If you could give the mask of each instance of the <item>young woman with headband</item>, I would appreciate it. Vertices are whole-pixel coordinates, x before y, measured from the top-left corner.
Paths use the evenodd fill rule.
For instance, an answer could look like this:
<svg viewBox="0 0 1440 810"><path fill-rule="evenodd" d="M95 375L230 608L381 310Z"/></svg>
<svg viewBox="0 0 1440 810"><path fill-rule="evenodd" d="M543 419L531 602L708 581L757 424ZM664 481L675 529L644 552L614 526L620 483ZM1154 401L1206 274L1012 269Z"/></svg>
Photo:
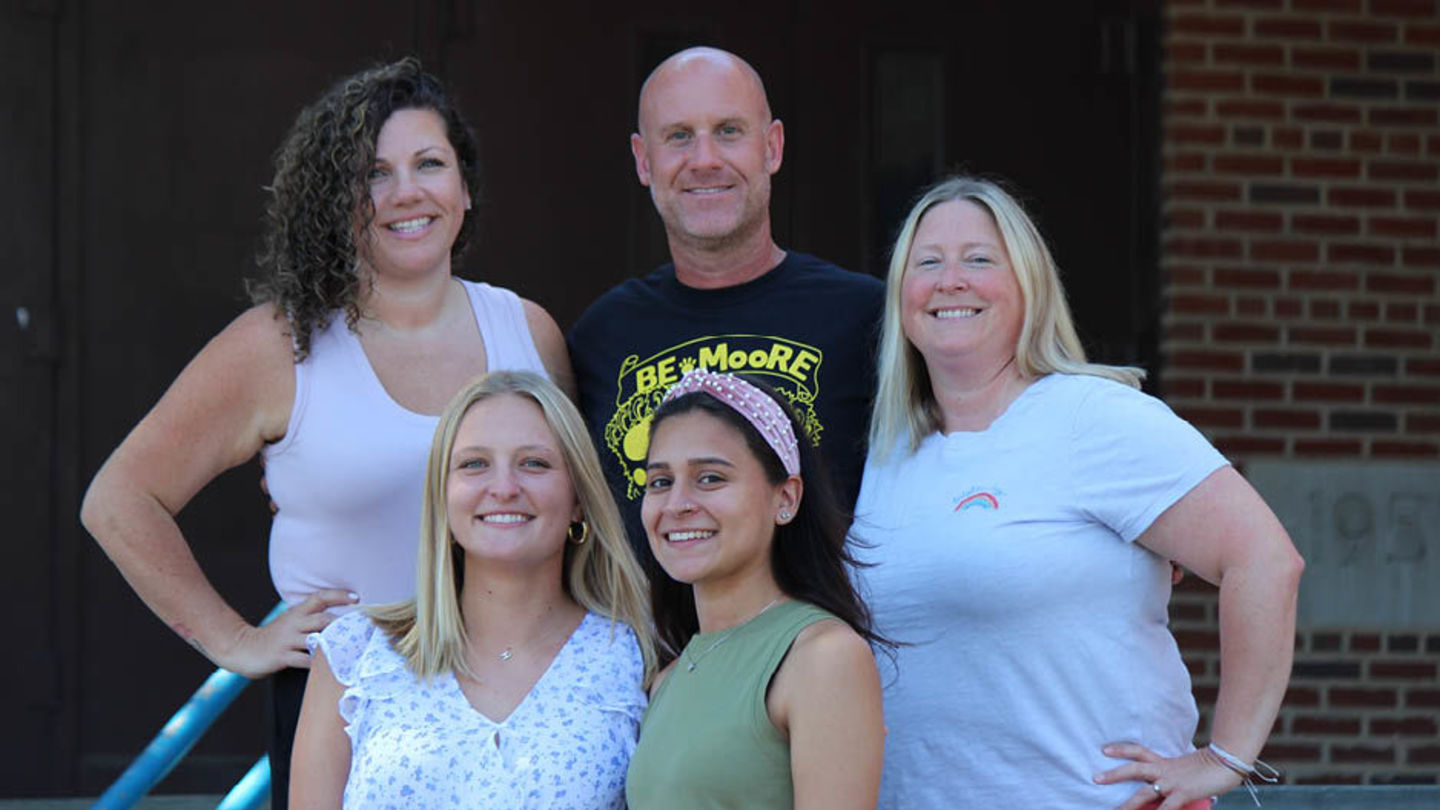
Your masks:
<svg viewBox="0 0 1440 810"><path fill-rule="evenodd" d="M869 644L877 639L847 575L846 527L811 448L799 442L793 416L769 391L731 375L698 370L687 373L666 395L652 422L642 516L653 557L649 560L652 602L665 668L657 680L627 781L628 807L874 808L878 791L884 737L879 680Z"/></svg>

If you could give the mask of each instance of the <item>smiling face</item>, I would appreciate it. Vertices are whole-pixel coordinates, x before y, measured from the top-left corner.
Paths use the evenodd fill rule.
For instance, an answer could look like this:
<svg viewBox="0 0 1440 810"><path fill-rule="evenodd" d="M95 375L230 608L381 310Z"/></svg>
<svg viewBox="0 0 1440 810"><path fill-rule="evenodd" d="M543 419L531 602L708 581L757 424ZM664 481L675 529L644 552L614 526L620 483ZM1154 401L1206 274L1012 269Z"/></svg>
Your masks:
<svg viewBox="0 0 1440 810"><path fill-rule="evenodd" d="M655 70L642 91L639 130L630 140L640 182L648 188L672 243L712 250L758 238L769 239L770 176L779 169L783 148L783 126L772 119L761 83L753 71L729 54L701 49L675 56Z"/></svg>
<svg viewBox="0 0 1440 810"><path fill-rule="evenodd" d="M649 448L646 489L642 505L642 519L652 552L670 577L689 584L712 584L759 576L774 582L769 553L777 521L789 520L780 512L794 513L798 504L797 478L774 485L738 429L703 411L691 410L665 419L656 427Z"/></svg>
<svg viewBox="0 0 1440 810"><path fill-rule="evenodd" d="M395 111L383 125L377 137L375 162L368 179L374 214L368 233L368 245L363 252L367 263L377 274L411 277L431 272L449 273L451 251L471 201L441 115L429 109L406 109Z"/></svg>
<svg viewBox="0 0 1440 810"><path fill-rule="evenodd" d="M523 568L544 565L562 566L567 528L580 515L577 500L561 448L538 405L527 397L501 393L474 404L459 423L450 457L446 487L448 520L452 537L466 552L467 561L480 560Z"/></svg>
<svg viewBox="0 0 1440 810"><path fill-rule="evenodd" d="M997 368L1014 357L1024 317L1023 297L1002 238L991 215L981 206L961 198L935 205L919 220L906 262L901 291L902 324L906 337L921 352L930 368L959 364L982 369Z"/></svg>

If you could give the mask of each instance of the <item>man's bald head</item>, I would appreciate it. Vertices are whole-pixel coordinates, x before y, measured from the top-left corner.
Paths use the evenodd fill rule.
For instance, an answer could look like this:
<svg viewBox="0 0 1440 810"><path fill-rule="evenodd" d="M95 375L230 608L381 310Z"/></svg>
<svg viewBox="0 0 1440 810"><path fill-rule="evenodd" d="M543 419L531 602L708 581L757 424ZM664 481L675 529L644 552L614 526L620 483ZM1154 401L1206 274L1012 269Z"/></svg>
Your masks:
<svg viewBox="0 0 1440 810"><path fill-rule="evenodd" d="M653 107L658 89L691 76L713 76L731 73L746 83L759 107L760 120L769 121L773 118L763 82L757 71L745 60L730 52L707 46L697 46L680 51L667 58L654 69L642 85L637 116L637 127L640 133L645 133L647 124L655 123L649 107Z"/></svg>

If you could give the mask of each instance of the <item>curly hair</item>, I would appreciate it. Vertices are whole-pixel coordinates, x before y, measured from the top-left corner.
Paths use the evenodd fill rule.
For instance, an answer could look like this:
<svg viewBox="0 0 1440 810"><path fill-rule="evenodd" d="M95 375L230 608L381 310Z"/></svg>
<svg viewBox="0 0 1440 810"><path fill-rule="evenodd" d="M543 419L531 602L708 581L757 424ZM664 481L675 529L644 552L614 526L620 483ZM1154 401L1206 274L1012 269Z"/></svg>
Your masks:
<svg viewBox="0 0 1440 810"><path fill-rule="evenodd" d="M342 79L301 112L275 156L275 172L265 213L265 234L258 261L263 277L246 284L253 303L273 303L286 319L295 348L296 363L308 356L312 332L323 326L333 311L344 310L347 326L353 330L359 318L362 285L374 283L361 277L357 260L374 214L368 181L379 131L394 111L410 109L429 109L441 116L458 160L460 173L472 199L479 199L479 174L476 138L438 78L423 71L418 60L411 56L390 64L377 66ZM464 251L475 224L468 212L450 252L453 260Z"/></svg>

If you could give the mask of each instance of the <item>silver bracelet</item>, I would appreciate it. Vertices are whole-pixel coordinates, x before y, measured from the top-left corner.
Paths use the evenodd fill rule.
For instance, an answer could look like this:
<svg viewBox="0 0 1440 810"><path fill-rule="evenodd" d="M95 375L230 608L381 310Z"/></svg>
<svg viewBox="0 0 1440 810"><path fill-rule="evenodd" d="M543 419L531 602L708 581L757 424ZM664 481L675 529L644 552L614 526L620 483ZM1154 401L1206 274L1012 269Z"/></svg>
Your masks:
<svg viewBox="0 0 1440 810"><path fill-rule="evenodd" d="M1261 804L1252 779L1258 779L1267 784L1276 784L1281 776L1278 770L1257 758L1252 766L1211 741L1206 748L1228 769L1240 775L1244 786L1257 807Z"/></svg>

